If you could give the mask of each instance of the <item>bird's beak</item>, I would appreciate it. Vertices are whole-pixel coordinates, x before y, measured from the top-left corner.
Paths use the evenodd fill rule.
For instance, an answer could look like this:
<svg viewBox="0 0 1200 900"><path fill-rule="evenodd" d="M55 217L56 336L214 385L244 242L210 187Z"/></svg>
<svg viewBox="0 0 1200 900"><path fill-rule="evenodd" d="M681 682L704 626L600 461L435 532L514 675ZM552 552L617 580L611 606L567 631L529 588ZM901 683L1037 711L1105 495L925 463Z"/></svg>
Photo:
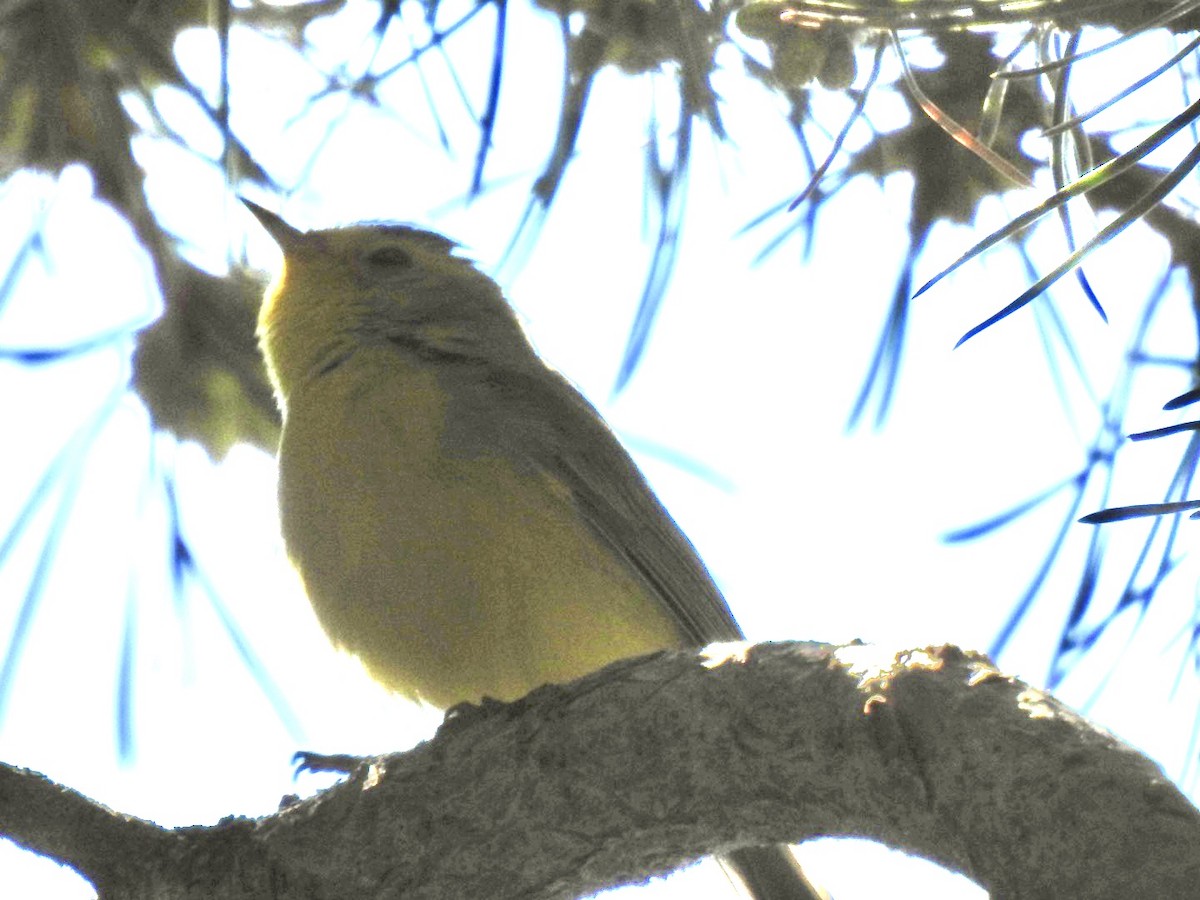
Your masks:
<svg viewBox="0 0 1200 900"><path fill-rule="evenodd" d="M286 254L292 248L298 245L304 239L304 233L292 227L278 215L247 199L239 197L244 206L250 211Z"/></svg>

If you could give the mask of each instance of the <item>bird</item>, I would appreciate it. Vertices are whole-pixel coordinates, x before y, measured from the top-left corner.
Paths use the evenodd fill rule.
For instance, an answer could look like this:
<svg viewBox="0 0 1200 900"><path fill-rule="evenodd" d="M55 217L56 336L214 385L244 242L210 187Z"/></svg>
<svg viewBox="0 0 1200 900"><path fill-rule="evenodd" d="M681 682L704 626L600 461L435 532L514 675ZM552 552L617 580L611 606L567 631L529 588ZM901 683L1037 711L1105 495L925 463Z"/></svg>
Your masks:
<svg viewBox="0 0 1200 900"><path fill-rule="evenodd" d="M283 266L265 292L258 320L258 339L283 420L278 456L280 521L287 554L299 573L318 621L334 645L358 657L374 680L396 693L446 709L490 699L512 701L542 685L573 680L616 660L668 648L695 648L745 637L696 550L663 507L629 455L592 405L537 354L498 285L441 235L404 224L368 223L304 233L262 206L242 201L283 252ZM744 849L722 858L756 900L813 900L822 896L807 880L790 850L782 846Z"/></svg>

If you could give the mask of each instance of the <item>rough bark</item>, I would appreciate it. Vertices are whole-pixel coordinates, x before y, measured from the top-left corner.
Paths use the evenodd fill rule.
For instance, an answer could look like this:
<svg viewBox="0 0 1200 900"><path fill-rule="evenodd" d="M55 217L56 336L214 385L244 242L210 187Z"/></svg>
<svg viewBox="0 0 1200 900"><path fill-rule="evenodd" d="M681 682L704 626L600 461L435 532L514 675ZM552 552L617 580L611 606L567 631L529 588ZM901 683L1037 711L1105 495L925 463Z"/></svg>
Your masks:
<svg viewBox="0 0 1200 900"><path fill-rule="evenodd" d="M76 867L109 900L200 898L566 898L661 873L708 852L830 835L867 837L930 858L971 877L999 898L1193 897L1200 880L1200 815L1152 762L1035 689L996 671L984 657L945 646L892 654L869 647L794 643L743 647L720 660L676 651L622 662L570 685L544 688L516 703L463 710L452 716L434 739L409 752L370 760L344 783L260 820L232 819L215 826L168 830L117 814L24 769L0 768L0 830L20 844Z"/></svg>

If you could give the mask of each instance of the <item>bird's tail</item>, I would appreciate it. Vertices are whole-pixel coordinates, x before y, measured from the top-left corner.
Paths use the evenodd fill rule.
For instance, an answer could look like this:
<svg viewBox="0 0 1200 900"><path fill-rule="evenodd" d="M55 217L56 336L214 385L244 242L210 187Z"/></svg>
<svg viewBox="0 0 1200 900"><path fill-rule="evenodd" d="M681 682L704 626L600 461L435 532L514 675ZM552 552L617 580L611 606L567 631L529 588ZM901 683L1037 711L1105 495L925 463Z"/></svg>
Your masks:
<svg viewBox="0 0 1200 900"><path fill-rule="evenodd" d="M785 845L746 848L719 858L722 865L734 874L744 886L749 897L755 900L831 900L827 893L814 885L805 874L789 848Z"/></svg>

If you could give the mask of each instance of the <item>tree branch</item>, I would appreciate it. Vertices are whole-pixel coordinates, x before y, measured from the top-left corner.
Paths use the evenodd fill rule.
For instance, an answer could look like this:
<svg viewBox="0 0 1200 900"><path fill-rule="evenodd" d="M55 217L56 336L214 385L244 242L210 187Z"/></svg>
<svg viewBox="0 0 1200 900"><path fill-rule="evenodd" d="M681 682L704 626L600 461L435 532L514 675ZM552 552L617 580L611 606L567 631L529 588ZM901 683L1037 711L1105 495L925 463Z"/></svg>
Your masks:
<svg viewBox="0 0 1200 900"><path fill-rule="evenodd" d="M1187 896L1200 881L1200 815L1153 763L1037 690L997 672L985 657L945 646L890 655L872 647L794 643L737 648L727 659L670 651L621 662L569 685L543 688L516 703L464 709L451 716L435 738L409 752L368 760L348 781L260 820L233 819L212 827L167 830L113 812L23 769L0 768L0 825L9 838L79 869L107 900L198 898L567 898L664 872L704 854L828 835L868 837L942 863L975 879L997 898Z"/></svg>

